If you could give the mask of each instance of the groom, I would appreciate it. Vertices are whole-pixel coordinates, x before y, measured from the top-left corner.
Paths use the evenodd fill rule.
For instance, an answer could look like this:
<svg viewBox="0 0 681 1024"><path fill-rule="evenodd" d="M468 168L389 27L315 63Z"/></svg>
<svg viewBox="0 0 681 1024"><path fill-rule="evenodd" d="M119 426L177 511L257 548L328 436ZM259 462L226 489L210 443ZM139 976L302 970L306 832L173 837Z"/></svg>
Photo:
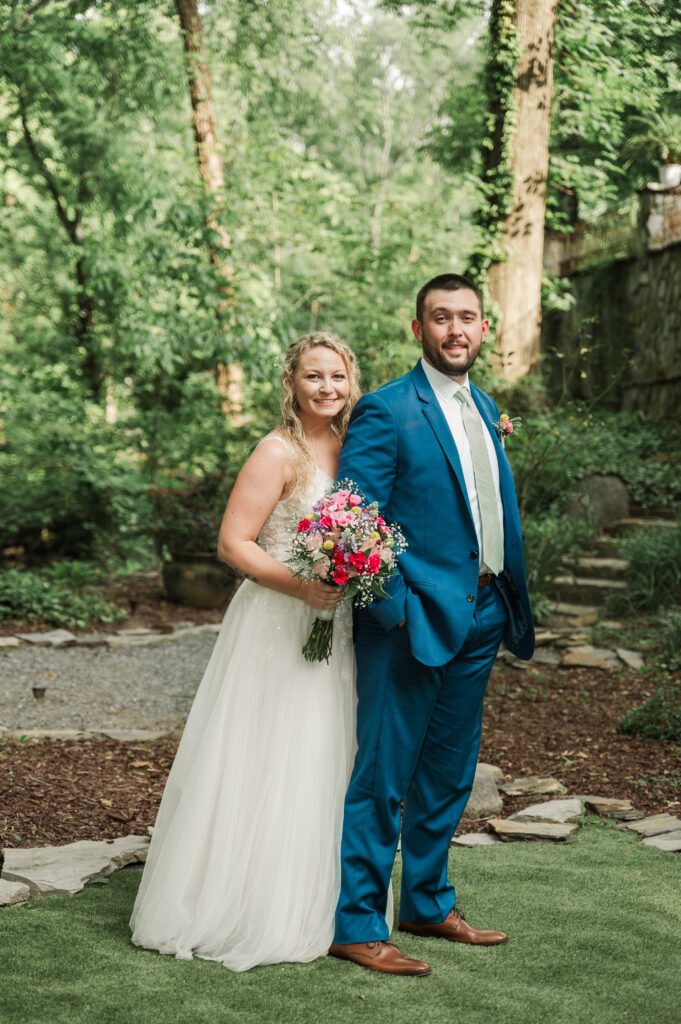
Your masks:
<svg viewBox="0 0 681 1024"><path fill-rule="evenodd" d="M409 544L386 588L391 595L356 613L358 750L345 804L342 850L342 882L331 954L379 972L404 975L429 975L428 964L409 958L390 942L385 917L387 894L399 836L402 800L402 880L399 927L402 931L477 945L495 945L508 941L504 933L472 928L455 907L455 890L447 878L448 847L472 788L480 740L484 692L501 640L520 658L532 657L534 637L524 569L519 515L511 471L494 425L500 414L492 399L469 382L468 375L489 329L479 289L468 278L446 273L426 283L418 294L412 330L424 353L412 371L361 399L354 410L338 469L339 478L349 477L370 500L376 500L385 519L399 523Z"/></svg>

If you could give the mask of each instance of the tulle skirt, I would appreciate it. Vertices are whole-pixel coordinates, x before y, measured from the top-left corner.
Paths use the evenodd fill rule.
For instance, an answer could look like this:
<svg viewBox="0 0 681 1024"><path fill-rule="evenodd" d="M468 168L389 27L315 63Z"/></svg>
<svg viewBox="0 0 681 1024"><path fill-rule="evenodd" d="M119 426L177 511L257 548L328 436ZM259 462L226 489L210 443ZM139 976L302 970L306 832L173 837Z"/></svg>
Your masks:
<svg viewBox="0 0 681 1024"><path fill-rule="evenodd" d="M241 585L228 610L194 703L165 789L131 921L133 943L184 959L197 956L218 961L237 972L256 965L290 961L307 962L326 953L332 940L335 907L339 890L339 856L344 796L354 756L354 712L353 657L349 601L336 609L333 651L329 663L306 663L300 654L316 615L304 602L246 582Z"/></svg>

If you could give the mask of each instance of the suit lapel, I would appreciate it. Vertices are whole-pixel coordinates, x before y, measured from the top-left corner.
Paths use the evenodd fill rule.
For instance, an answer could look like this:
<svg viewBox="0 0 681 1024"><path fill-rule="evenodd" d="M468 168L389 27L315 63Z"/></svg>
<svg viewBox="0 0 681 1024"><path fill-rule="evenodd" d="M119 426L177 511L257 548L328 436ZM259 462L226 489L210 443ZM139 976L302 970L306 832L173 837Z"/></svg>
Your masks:
<svg viewBox="0 0 681 1024"><path fill-rule="evenodd" d="M458 482L470 514L470 508L467 491L459 454L450 429L439 402L431 386L419 361L411 372L412 380L418 396L423 405L423 413L430 426L452 469Z"/></svg>

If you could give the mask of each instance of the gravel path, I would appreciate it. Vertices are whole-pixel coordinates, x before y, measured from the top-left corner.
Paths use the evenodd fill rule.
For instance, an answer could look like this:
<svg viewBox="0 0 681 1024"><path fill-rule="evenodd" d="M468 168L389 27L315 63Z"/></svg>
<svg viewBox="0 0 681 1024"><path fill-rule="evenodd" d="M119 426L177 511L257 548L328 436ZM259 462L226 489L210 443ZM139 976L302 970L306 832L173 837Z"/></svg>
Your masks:
<svg viewBox="0 0 681 1024"><path fill-rule="evenodd" d="M216 640L215 633L198 633L147 646L49 649L25 646L0 651L0 730L69 730L101 731L151 730L168 731L182 727ZM32 687L46 686L45 697L40 700L33 696Z"/></svg>

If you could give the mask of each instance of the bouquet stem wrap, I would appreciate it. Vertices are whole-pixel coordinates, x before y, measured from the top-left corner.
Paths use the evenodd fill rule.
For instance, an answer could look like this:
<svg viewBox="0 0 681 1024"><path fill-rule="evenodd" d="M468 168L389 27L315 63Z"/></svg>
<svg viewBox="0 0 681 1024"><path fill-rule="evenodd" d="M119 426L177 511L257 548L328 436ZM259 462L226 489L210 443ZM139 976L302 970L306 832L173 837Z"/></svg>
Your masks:
<svg viewBox="0 0 681 1024"><path fill-rule="evenodd" d="M315 621L309 637L302 651L305 660L309 662L316 662L324 660L328 663L332 650L334 609L317 610Z"/></svg>

